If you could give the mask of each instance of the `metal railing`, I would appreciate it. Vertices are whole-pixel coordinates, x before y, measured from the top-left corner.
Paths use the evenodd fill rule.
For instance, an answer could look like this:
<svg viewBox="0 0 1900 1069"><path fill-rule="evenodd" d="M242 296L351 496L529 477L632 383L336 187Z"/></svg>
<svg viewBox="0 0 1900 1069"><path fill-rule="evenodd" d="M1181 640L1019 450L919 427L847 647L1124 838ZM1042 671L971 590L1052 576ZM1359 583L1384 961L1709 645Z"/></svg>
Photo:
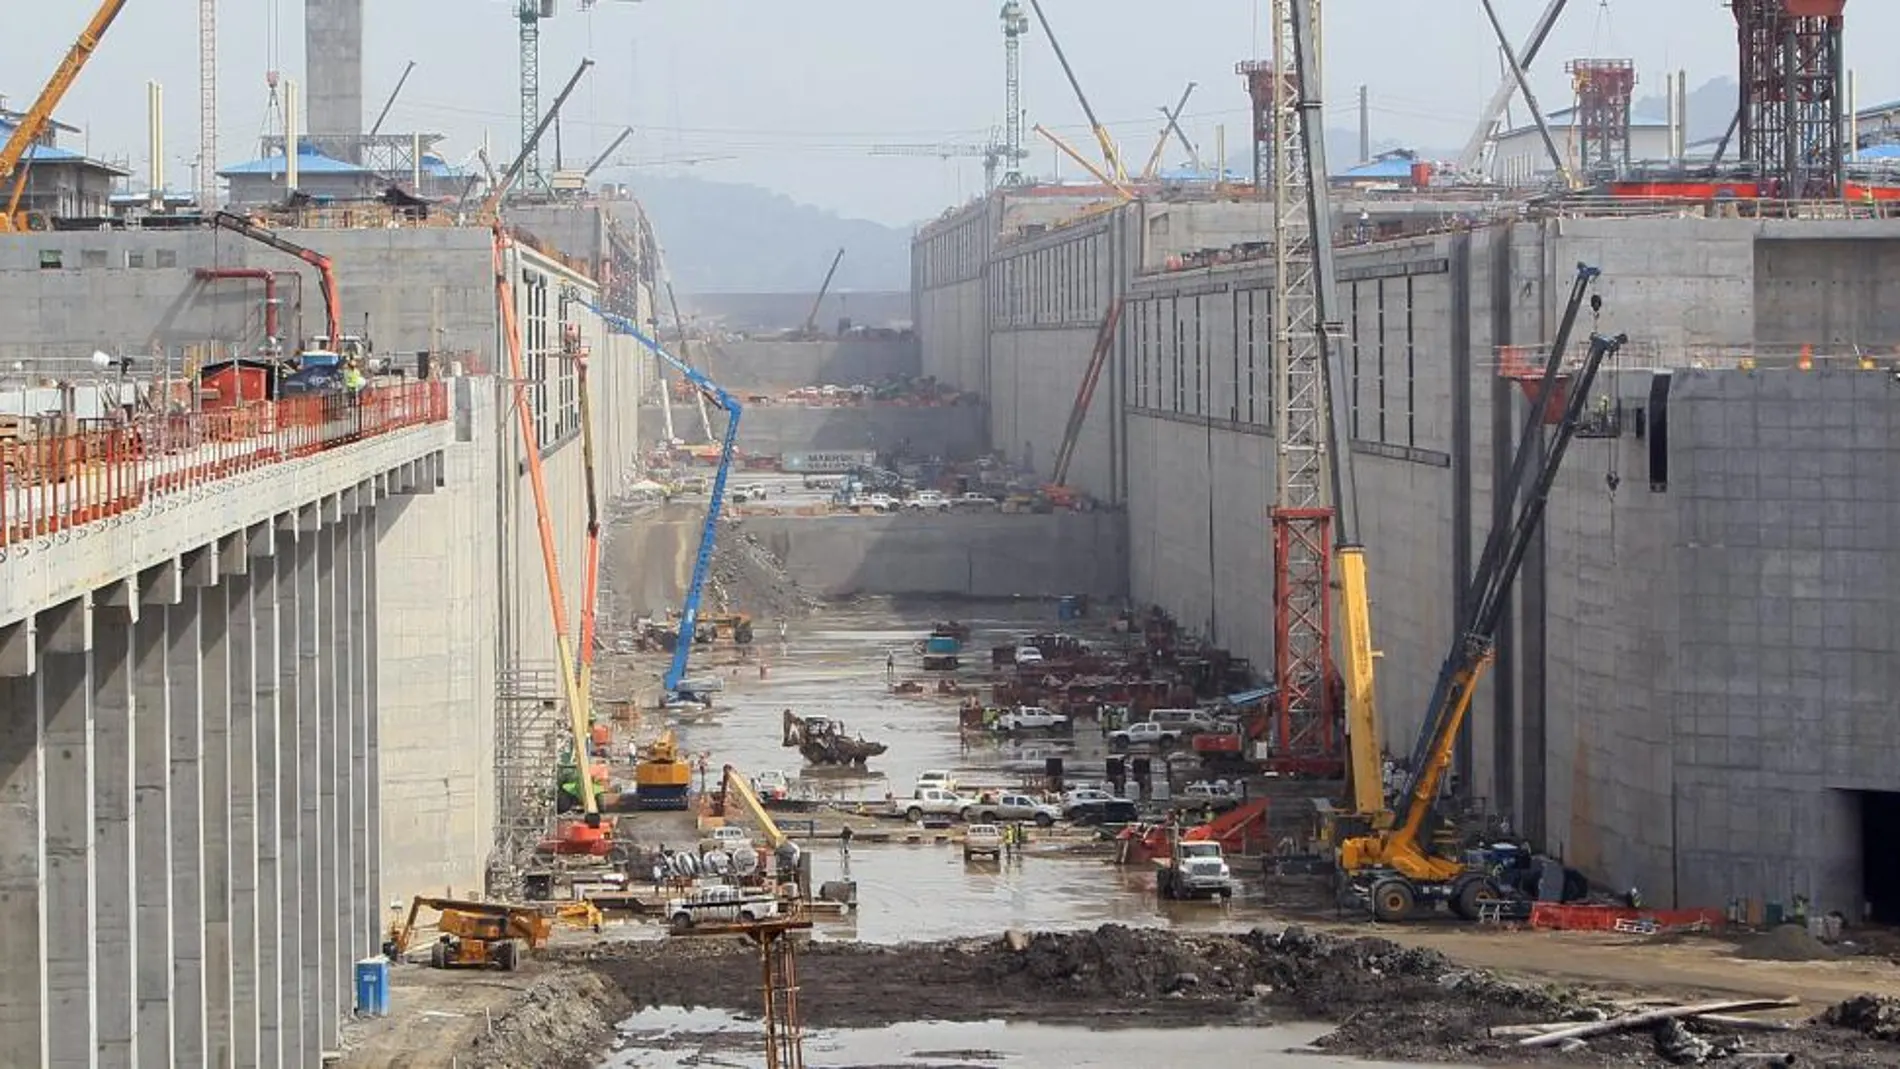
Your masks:
<svg viewBox="0 0 1900 1069"><path fill-rule="evenodd" d="M128 420L80 420L71 432L0 440L0 556L15 545L131 512L151 502L179 496L230 477L415 426L445 422L449 417L446 383L438 380L366 388L357 394L309 396L173 414L143 414Z"/></svg>

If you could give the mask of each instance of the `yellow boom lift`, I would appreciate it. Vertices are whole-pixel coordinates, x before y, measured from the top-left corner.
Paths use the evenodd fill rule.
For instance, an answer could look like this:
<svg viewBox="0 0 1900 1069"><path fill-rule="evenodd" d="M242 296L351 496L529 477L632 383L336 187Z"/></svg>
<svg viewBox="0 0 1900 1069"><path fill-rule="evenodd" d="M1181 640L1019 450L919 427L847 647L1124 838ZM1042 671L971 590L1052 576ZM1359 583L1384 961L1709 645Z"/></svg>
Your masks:
<svg viewBox="0 0 1900 1069"><path fill-rule="evenodd" d="M20 208L31 166L27 155L52 121L52 115L125 5L126 0L104 0L87 26L80 35L27 111L0 152L0 190L6 190L6 204L0 214L0 233L30 230L26 214Z"/></svg>
<svg viewBox="0 0 1900 1069"><path fill-rule="evenodd" d="M549 918L535 908L425 896L416 896L403 922L392 925L383 951L393 961L401 961L411 946L422 909L438 911L436 927L440 935L430 948L429 965L438 968L495 968L513 972L527 951L546 946L553 926Z"/></svg>

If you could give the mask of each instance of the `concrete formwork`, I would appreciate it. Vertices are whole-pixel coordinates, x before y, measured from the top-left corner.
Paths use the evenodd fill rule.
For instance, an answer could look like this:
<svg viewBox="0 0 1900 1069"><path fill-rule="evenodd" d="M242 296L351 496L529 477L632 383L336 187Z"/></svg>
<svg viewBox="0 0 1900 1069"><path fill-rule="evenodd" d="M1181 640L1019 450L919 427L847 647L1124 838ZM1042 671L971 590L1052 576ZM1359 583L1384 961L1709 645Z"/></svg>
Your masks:
<svg viewBox="0 0 1900 1069"><path fill-rule="evenodd" d="M1727 361L1747 350L1892 353L1900 330L1879 266L1900 253L1894 224L1684 218L1539 220L1340 250L1339 273L1363 538L1369 550L1383 730L1394 751L1410 746L1459 615L1463 581L1484 542L1525 406L1519 385L1499 376L1499 346L1543 346L1554 333L1577 261L1602 267L1603 328L1632 335L1625 357L1599 379L1598 394L1620 414L1619 436L1577 441L1520 580L1493 675L1481 690L1460 756L1469 789L1537 840L1614 886L1640 885L1651 898L1718 906L1733 896L1810 901L1857 916L1865 896L1893 895L1865 883L1863 796L1900 788L1875 739L1893 735L1885 668L1895 646L1880 611L1888 596L1892 385L1886 372L1680 371L1655 383L1654 368ZM1125 434L1084 440L1082 466L1123 473L1129 517L1130 589L1261 664L1271 664L1271 562L1266 512L1273 490L1269 341L1271 264L1257 262L1132 277L1116 361ZM997 299L1028 305L1053 299L1041 277L1002 275L1007 242L992 248L979 291L969 279L918 280L925 367L952 366L971 350L985 352L987 376L1033 376L1063 348L998 319ZM999 418L991 443L1015 454L1023 445ZM954 225L995 225L973 212ZM949 222L919 238L941 240Z"/></svg>

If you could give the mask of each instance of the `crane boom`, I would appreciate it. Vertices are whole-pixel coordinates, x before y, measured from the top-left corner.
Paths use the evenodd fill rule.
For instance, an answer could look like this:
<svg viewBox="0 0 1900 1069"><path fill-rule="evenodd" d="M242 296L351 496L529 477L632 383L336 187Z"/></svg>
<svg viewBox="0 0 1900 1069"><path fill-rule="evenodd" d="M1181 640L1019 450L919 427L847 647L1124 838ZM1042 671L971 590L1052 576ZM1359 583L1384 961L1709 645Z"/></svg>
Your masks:
<svg viewBox="0 0 1900 1069"><path fill-rule="evenodd" d="M4 211L0 211L0 233L27 229L19 216L19 204L25 191L26 173L15 174L21 162L51 122L53 113L69 90L124 7L127 0L104 0L43 88L0 151L0 183L11 182L12 186Z"/></svg>
<svg viewBox="0 0 1900 1069"><path fill-rule="evenodd" d="M1545 362L1539 395L1534 397L1500 494L1500 508L1466 592L1466 612L1434 688L1395 826L1341 842L1338 858L1342 872L1364 884L1375 916L1387 921L1404 919L1421 896L1448 899L1459 914L1473 920L1487 888L1485 874L1469 869L1461 858L1436 855L1430 848L1432 814L1477 688L1494 659L1499 629L1508 608L1508 596L1538 528L1567 450L1584 422L1584 410L1598 370L1628 339L1594 333L1548 442L1539 431L1548 410L1545 394L1563 384L1560 373L1573 324L1598 269L1581 264L1559 331ZM1541 449L1542 459L1528 485L1525 481Z"/></svg>
<svg viewBox="0 0 1900 1069"><path fill-rule="evenodd" d="M735 794L746 812L760 827L768 843L776 852L791 840L772 817L746 779L735 766L728 764L723 769L722 787L728 807Z"/></svg>
<svg viewBox="0 0 1900 1069"><path fill-rule="evenodd" d="M842 246L832 260L819 290L814 300L803 328L803 333L808 337L815 336L817 332L817 318L820 313L823 301L827 295L846 250Z"/></svg>
<svg viewBox="0 0 1900 1069"><path fill-rule="evenodd" d="M715 405L727 413L728 419L723 439L720 459L690 581L682 606L679 631L673 659L664 680L664 686L669 694L678 695L687 670L700 604L716 543L718 519L721 513L743 407L737 399L697 370L672 355L625 317L604 310L575 292L569 298L595 312L612 330L631 337L680 374Z"/></svg>
<svg viewBox="0 0 1900 1069"><path fill-rule="evenodd" d="M330 346L342 345L341 311L338 287L333 263L329 257L282 237L274 231L257 225L241 215L226 211L219 211L213 217L214 225L234 232L248 239L297 258L311 265L318 272L325 308L326 326Z"/></svg>
<svg viewBox="0 0 1900 1069"><path fill-rule="evenodd" d="M589 733L591 712L581 691L572 638L568 630L567 604L560 577L550 501L534 407L530 399L522 335L509 271L503 252L509 241L498 216L493 224L493 267L497 297L509 361L509 374L536 513L538 541L542 554L559 678L569 710L572 753L578 773L583 811L588 827L598 827L601 822L593 776L589 770Z"/></svg>
<svg viewBox="0 0 1900 1069"><path fill-rule="evenodd" d="M1117 185L1127 177L1116 143L1104 125L1099 121L1068 60L1042 8L1040 0L1031 0L1031 6L1086 117L1102 151L1107 170L1114 180L1106 184Z"/></svg>

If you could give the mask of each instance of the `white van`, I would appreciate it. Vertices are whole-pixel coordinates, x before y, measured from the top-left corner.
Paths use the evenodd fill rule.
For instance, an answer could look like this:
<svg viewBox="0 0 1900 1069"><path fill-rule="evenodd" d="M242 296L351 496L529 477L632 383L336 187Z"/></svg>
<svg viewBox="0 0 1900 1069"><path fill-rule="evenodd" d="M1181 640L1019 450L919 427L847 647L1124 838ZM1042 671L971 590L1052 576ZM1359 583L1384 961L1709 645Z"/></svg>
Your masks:
<svg viewBox="0 0 1900 1069"><path fill-rule="evenodd" d="M1189 735L1211 731L1214 726L1214 717L1204 710L1179 708L1177 709L1158 709L1151 712L1147 720L1161 726L1178 731L1185 735Z"/></svg>

